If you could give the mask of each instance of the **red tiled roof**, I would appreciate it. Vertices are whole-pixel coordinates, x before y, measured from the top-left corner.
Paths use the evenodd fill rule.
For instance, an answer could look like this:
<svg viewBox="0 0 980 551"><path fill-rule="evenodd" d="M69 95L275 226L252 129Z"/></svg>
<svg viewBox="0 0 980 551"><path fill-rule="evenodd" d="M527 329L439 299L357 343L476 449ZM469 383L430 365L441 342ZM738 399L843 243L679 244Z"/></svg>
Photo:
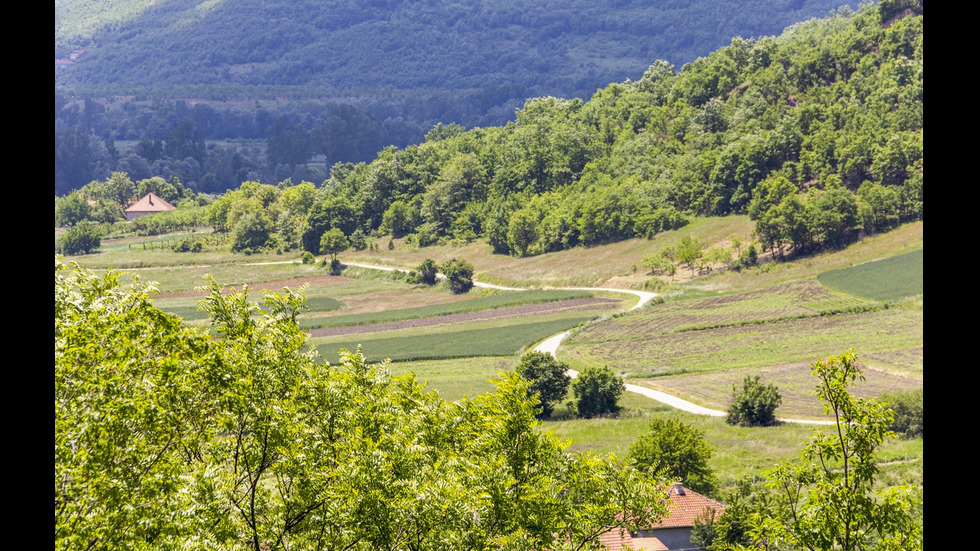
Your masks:
<svg viewBox="0 0 980 551"><path fill-rule="evenodd" d="M670 516L662 519L649 528L655 532L658 529L680 528L693 527L695 520L708 508L714 509L719 515L726 507L718 502L686 488L678 482L669 488L668 493ZM601 535L599 541L610 551L638 550L643 549L650 551L669 551L667 547L656 537L633 537L628 530L622 532L618 529L613 529Z"/></svg>
<svg viewBox="0 0 980 551"><path fill-rule="evenodd" d="M684 487L680 484L675 484L669 489L668 493L671 513L669 517L663 519L652 528L690 527L694 525L695 519L701 515L706 508L712 508L720 514L726 507L722 504Z"/></svg>
<svg viewBox="0 0 980 551"><path fill-rule="evenodd" d="M147 195L137 201L131 206L125 209L125 212L160 212L172 210L176 210L176 207L152 193L148 193Z"/></svg>
<svg viewBox="0 0 980 551"><path fill-rule="evenodd" d="M636 551L644 550L649 551L669 551L668 547L655 537L633 537L627 530L621 533L617 530L612 530L601 535L599 541L608 551L625 551L629 550Z"/></svg>

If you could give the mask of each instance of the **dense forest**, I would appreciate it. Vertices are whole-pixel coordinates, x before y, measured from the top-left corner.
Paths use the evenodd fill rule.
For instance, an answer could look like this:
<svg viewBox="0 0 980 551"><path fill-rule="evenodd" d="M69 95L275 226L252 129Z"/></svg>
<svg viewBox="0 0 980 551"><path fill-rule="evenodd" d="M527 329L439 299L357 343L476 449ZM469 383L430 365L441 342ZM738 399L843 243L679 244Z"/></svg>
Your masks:
<svg viewBox="0 0 980 551"><path fill-rule="evenodd" d="M507 126L467 129L457 125L437 125L420 145L384 148L371 163L337 163L328 178L303 205L285 209L277 198L296 181L273 186L253 183L223 197L207 208L207 221L216 228L232 230L246 213L265 220L277 247L300 246L316 254L322 234L335 227L346 233L407 235L421 246L447 240L487 239L497 253L527 255L651 234L685 225L687 216L746 213L754 220L761 245L778 253L785 245L798 252L845 244L859 232L873 233L922 216L922 7L885 2L854 12L844 10L827 19L796 24L778 38L740 39L676 71L668 62L658 61L638 80L608 85L586 102L548 97L530 99Z"/></svg>
<svg viewBox="0 0 980 551"><path fill-rule="evenodd" d="M639 77L655 58L680 66L728 43L732 36L758 37L776 34L794 22L826 14L841 4L833 0L797 0L774 2L676 2L663 5L628 1L584 2L493 3L432 1L344 2L201 2L197 0L146 0L139 2L98 2L67 0L56 4L55 32L56 54L55 97L56 194L62 194L120 170L137 179L176 176L197 192L219 192L237 187L243 180L323 182L334 163L370 161L383 146L418 144L435 124L455 122L466 127L504 125L529 97L550 96L586 99L610 82ZM85 52L67 64L72 50Z"/></svg>

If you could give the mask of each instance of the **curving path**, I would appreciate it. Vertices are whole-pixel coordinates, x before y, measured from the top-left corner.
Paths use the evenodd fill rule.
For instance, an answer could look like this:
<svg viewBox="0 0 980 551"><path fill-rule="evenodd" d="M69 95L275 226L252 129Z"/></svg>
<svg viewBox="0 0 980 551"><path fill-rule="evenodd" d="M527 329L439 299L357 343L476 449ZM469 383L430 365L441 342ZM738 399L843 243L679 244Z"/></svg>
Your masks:
<svg viewBox="0 0 980 551"><path fill-rule="evenodd" d="M626 384L626 391L642 395L680 410L694 414L718 417L726 416L727 412L704 407L663 392L636 385ZM609 288L579 287L545 287L545 289L580 290L625 293L634 295L639 297L637 304L631 307L628 312L641 308L658 295L652 292ZM534 351L547 353L555 356L560 343L567 337L570 332L566 331L546 339L535 347ZM784 418L777 418L779 422L819 425L834 425L836 421L824 420L811 420ZM387 271L410 272L405 269L344 261L344 265ZM522 291L527 289L502 286L474 281L474 286L484 288L513 291ZM573 378L577 377L578 371L568 370L569 375ZM446 275L439 273L436 278L444 279Z"/></svg>

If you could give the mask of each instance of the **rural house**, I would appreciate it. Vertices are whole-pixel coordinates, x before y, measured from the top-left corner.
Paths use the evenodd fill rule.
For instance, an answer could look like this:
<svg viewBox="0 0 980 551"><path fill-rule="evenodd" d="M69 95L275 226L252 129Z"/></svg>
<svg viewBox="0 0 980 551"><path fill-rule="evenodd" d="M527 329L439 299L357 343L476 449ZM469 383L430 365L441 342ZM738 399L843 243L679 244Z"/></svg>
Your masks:
<svg viewBox="0 0 980 551"><path fill-rule="evenodd" d="M148 193L147 195L137 201L125 210L126 217L127 221L131 221L137 218L148 214L152 214L177 209L173 205L152 193Z"/></svg>
<svg viewBox="0 0 980 551"><path fill-rule="evenodd" d="M633 532L620 532L614 529L600 536L600 542L611 551L629 550L638 551L693 551L701 549L690 542L694 522L707 508L712 509L719 515L724 511L724 505L684 487L682 483L675 483L668 491L670 516L661 520L650 529Z"/></svg>

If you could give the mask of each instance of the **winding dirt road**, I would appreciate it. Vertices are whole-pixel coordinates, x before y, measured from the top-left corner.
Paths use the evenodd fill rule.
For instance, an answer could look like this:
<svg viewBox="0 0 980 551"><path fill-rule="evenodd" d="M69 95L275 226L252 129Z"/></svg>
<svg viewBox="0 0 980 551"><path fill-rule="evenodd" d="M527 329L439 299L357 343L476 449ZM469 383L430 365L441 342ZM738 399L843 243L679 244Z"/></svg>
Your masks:
<svg viewBox="0 0 980 551"><path fill-rule="evenodd" d="M636 385L626 384L626 390L655 400L677 409L694 414L718 417L726 416L727 412L704 407L663 392ZM577 290L611 292L631 294L639 297L638 302L629 311L639 309L645 305L657 295L651 292L632 290L608 288L580 287L545 287L546 289L567 290ZM543 341L534 348L535 351L547 353L556 356L557 349L570 332L566 331L548 338ZM391 267L351 262L343 262L344 265L376 270L409 272L409 270ZM814 420L779 418L779 422L818 425L834 425L835 421L825 420ZM523 291L527 289L502 286L474 281L474 286L484 288L513 291ZM573 378L577 377L578 371L568 370L569 375ZM445 279L444 274L438 273L436 278Z"/></svg>

